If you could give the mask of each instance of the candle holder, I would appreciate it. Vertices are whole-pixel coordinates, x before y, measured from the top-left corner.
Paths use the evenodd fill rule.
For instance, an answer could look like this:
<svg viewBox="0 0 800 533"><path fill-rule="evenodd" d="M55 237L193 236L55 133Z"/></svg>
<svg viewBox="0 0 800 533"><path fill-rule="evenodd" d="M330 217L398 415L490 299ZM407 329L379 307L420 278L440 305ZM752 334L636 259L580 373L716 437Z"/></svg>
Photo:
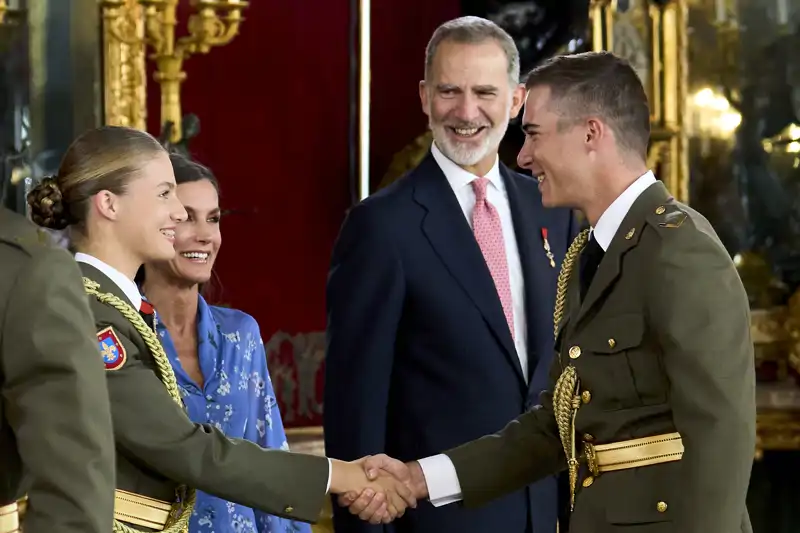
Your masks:
<svg viewBox="0 0 800 533"><path fill-rule="evenodd" d="M168 140L172 143L180 142L182 119L180 97L181 84L187 78L183 62L193 54L207 54L212 48L226 45L236 37L243 19L242 13L248 6L247 2L236 0L190 0L190 5L193 9L187 24L188 36L176 37L178 0L103 0L101 4L104 12L106 55L106 123L124 125L145 129L146 115L146 88L144 57L149 48L156 67L154 78L161 88L161 125L172 124Z"/></svg>
<svg viewBox="0 0 800 533"><path fill-rule="evenodd" d="M189 3L196 10L189 18L187 27L189 34L176 39L177 18L176 14L179 0L139 0L139 4L144 7L144 23L145 41L153 50L152 57L156 63L155 80L161 85L161 124L173 124L169 142L179 142L182 130L181 123L180 86L187 76L183 68L184 61L194 53L208 53L212 48L229 44L238 33L242 19L242 11L249 4L235 0L193 0Z"/></svg>

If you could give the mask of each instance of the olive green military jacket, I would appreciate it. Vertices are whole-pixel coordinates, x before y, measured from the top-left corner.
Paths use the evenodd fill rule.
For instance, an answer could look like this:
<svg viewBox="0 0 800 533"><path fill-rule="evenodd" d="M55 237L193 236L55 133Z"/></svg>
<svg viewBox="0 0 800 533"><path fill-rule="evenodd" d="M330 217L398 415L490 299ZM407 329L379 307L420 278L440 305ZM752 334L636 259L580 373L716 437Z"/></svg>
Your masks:
<svg viewBox="0 0 800 533"><path fill-rule="evenodd" d="M602 473L590 482L586 466L581 467L570 531L576 533L626 532L723 533L751 532L745 501L755 446L755 382L748 300L732 261L705 217L673 200L660 182L649 187L633 204L606 252L583 302L580 298L577 258L566 296L564 316L556 335L557 356L551 370L551 385L555 383L564 368L573 364L579 378L582 401L575 419L577 452L581 453L582 441L604 444L679 431L686 451L680 461ZM500 432L446 452L455 465L466 505L478 505L566 467L565 453L554 416L552 391L542 393L541 405L512 422Z"/></svg>
<svg viewBox="0 0 800 533"><path fill-rule="evenodd" d="M0 505L10 504L27 492L28 502L24 525L25 533L107 533L111 530L113 515L113 489L115 484L114 451L109 401L103 377L103 366L94 336L94 326L77 266L67 251L49 245L48 237L22 216L0 207Z"/></svg>
<svg viewBox="0 0 800 533"><path fill-rule="evenodd" d="M278 516L309 522L318 520L325 499L329 472L328 460L322 457L265 449L249 441L228 438L215 427L193 423L182 408L174 401L158 376L155 361L142 336L118 310L90 295L89 300L94 315L99 341L110 342L109 331L123 351L106 361L106 374L117 449L117 488L167 502L175 502L177 486L184 485L253 508ZM84 276L100 284L99 292L113 294L129 304L129 300L117 285L93 266L80 263Z"/></svg>

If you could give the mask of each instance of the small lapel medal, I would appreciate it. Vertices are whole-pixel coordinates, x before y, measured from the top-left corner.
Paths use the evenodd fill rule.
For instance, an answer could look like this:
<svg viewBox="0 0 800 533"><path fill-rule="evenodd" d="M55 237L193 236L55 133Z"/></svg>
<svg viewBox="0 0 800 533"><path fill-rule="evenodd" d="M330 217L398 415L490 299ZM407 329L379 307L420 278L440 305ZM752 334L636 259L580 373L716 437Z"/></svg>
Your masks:
<svg viewBox="0 0 800 533"><path fill-rule="evenodd" d="M554 256L551 250L548 239L548 229L544 227L541 229L543 241L543 245L545 252L550 264L551 268L555 268L556 266L554 259Z"/></svg>

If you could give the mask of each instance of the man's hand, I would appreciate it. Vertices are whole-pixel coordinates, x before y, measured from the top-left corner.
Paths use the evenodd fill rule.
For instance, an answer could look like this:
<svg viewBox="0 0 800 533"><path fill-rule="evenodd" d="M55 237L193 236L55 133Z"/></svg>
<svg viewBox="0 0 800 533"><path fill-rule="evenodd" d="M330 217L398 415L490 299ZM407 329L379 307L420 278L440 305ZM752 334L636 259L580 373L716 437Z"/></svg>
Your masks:
<svg viewBox="0 0 800 533"><path fill-rule="evenodd" d="M374 480L386 475L390 475L408 489L413 498L418 499L426 498L428 494L427 485L421 468L418 462L403 463L384 454L368 456L358 461L362 466L368 479ZM357 492L353 490L339 495L338 503L344 507L348 507L352 514L357 514L361 517L370 516L379 510L381 503L376 494L365 491ZM412 508L417 506L409 504ZM383 523L389 522L383 519Z"/></svg>
<svg viewBox="0 0 800 533"><path fill-rule="evenodd" d="M364 465L366 458L350 463L332 460L331 484L330 493L342 495L348 493L363 495L369 502L365 505L350 509L351 514L357 514L360 518L373 524L388 523L398 517L402 516L408 506L416 507L416 500L411 490L406 484L384 471L376 472L373 466L373 476L368 477L365 472L371 468Z"/></svg>

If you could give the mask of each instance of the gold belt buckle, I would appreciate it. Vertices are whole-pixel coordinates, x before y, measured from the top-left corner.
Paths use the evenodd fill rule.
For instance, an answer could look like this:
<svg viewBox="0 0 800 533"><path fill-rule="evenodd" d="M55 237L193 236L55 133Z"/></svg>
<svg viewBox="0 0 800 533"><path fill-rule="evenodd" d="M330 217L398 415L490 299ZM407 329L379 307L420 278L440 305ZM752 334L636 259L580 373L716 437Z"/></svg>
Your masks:
<svg viewBox="0 0 800 533"><path fill-rule="evenodd" d="M599 466L597 462L596 452L595 448L593 444L588 442L584 442L584 455L586 460L587 466L591 472L592 476L596 477L600 476Z"/></svg>

